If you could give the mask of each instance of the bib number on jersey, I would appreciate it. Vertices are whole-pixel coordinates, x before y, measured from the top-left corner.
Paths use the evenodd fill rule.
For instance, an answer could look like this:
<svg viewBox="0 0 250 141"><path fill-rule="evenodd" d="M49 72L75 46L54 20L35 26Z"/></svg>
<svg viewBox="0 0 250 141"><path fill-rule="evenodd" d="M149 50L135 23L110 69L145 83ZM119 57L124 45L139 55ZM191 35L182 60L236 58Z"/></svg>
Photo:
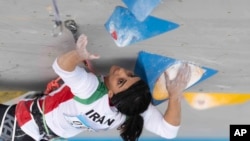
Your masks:
<svg viewBox="0 0 250 141"><path fill-rule="evenodd" d="M71 124L71 126L76 127L74 128L85 129L90 131L94 131L87 123L81 115L77 116L71 116L64 114L64 118L68 121L67 122Z"/></svg>

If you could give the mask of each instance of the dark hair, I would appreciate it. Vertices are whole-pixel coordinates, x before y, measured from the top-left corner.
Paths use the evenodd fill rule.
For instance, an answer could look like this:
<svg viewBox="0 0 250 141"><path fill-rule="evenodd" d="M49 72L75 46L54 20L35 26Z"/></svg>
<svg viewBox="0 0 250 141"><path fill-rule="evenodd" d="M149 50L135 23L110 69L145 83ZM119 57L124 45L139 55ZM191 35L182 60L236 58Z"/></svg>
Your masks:
<svg viewBox="0 0 250 141"><path fill-rule="evenodd" d="M122 113L128 116L125 122L121 125L119 129L121 130L120 136L126 141L134 141L138 140L138 139L141 134L143 127L144 122L142 117L140 114L144 112L148 107L152 99L149 87L148 86L143 80L140 80L134 84L126 90L118 93L114 95L111 99L111 103Z"/></svg>

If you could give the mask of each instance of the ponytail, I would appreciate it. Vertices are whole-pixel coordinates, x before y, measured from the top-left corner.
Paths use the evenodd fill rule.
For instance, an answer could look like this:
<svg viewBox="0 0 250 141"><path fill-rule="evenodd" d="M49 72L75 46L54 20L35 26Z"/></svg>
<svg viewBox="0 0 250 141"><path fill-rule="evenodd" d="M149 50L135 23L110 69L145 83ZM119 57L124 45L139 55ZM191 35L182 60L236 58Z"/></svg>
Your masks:
<svg viewBox="0 0 250 141"><path fill-rule="evenodd" d="M120 128L121 132L120 135L124 141L137 141L140 136L142 132L144 121L142 117L143 116L137 115L129 117L123 124L122 124Z"/></svg>
<svg viewBox="0 0 250 141"><path fill-rule="evenodd" d="M126 90L116 94L110 99L112 104L118 109L118 111L126 115L129 118L120 126L121 134L120 134L124 141L137 141L142 132L144 122L142 117L140 114L144 112L148 107L152 99L150 91L148 85L142 80L140 80L134 84Z"/></svg>

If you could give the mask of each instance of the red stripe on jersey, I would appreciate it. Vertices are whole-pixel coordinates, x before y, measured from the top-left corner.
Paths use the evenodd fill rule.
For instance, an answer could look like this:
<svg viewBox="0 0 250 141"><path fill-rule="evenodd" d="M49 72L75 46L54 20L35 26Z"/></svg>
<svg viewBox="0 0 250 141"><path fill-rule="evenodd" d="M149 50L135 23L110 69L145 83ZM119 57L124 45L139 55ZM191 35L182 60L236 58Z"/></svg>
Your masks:
<svg viewBox="0 0 250 141"><path fill-rule="evenodd" d="M57 92L52 95L47 95L45 99L45 114L51 111L56 108L62 103L73 98L74 96L71 91L69 87L68 86L64 86L61 90ZM17 104L16 109L16 116L18 124L20 127L24 125L24 124L32 119L31 115L30 114L30 107L33 101L34 100L30 100L28 101L21 101ZM42 108L42 106L43 100L39 100L40 107Z"/></svg>
<svg viewBox="0 0 250 141"><path fill-rule="evenodd" d="M46 114L51 111L58 107L61 103L65 102L73 98L74 96L71 91L69 87L68 86L64 86L61 90L57 92L52 95L50 95L46 96L45 101L45 108L44 113ZM40 105L42 108L42 104L43 100L40 101Z"/></svg>
<svg viewBox="0 0 250 141"><path fill-rule="evenodd" d="M15 113L17 120L18 124L20 127L33 118L31 117L30 113L30 109L29 108L33 101L22 101L18 103L16 107Z"/></svg>

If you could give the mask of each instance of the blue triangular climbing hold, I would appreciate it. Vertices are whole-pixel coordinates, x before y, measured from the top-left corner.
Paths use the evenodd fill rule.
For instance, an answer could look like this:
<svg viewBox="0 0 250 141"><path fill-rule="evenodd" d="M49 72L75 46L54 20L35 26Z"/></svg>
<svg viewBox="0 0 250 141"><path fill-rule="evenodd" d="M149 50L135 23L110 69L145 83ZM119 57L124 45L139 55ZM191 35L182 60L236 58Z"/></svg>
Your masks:
<svg viewBox="0 0 250 141"><path fill-rule="evenodd" d="M124 47L137 42L150 38L163 33L174 29L178 27L179 27L179 25L175 23L161 19L152 16L148 16L143 22L137 20L133 14L126 8L119 6L117 6L110 17L105 24L105 26L106 30L110 33L118 47Z"/></svg>
<svg viewBox="0 0 250 141"><path fill-rule="evenodd" d="M150 53L144 51L140 51L137 58L134 71L136 75L140 76L145 82L147 82L151 91L152 95L155 93L153 93L155 86L155 85L158 80L158 79L163 73L165 71L169 68L173 66L179 62L181 62L182 61L172 58L168 57ZM195 66L201 70L205 70L201 73L199 78L195 79L186 89L205 80L210 77L217 73L218 71L213 69L201 66L202 67ZM165 99L157 100L153 98L152 104L157 105L161 103L166 100L167 100L167 98Z"/></svg>
<svg viewBox="0 0 250 141"><path fill-rule="evenodd" d="M133 13L137 20L142 21L144 21L150 14L154 9L155 8L160 4L161 0L122 0L124 3L132 13Z"/></svg>

